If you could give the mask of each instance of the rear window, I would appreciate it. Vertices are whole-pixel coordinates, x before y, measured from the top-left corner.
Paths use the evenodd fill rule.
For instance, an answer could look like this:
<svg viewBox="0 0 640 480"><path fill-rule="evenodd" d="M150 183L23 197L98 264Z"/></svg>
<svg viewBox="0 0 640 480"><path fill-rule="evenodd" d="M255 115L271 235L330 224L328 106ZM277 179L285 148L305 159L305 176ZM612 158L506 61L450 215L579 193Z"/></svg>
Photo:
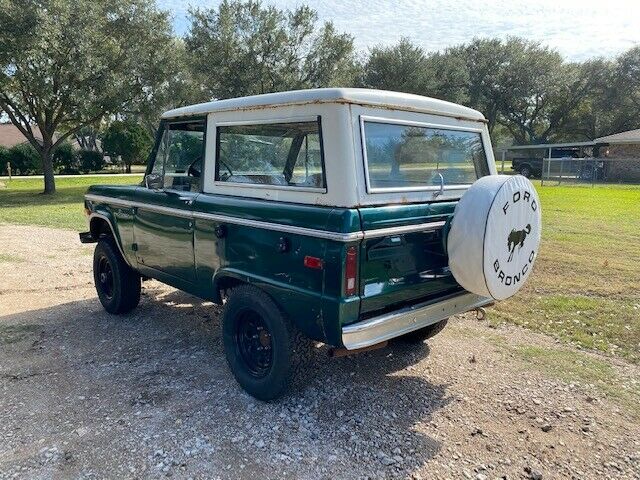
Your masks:
<svg viewBox="0 0 640 480"><path fill-rule="evenodd" d="M363 125L365 161L369 191L418 190L441 185L440 174L444 181L444 186L471 184L480 177L489 174L487 161L480 132L364 120Z"/></svg>
<svg viewBox="0 0 640 480"><path fill-rule="evenodd" d="M286 187L315 188L326 188L321 137L320 118L317 121L242 125L217 126L216 180L223 182Z"/></svg>

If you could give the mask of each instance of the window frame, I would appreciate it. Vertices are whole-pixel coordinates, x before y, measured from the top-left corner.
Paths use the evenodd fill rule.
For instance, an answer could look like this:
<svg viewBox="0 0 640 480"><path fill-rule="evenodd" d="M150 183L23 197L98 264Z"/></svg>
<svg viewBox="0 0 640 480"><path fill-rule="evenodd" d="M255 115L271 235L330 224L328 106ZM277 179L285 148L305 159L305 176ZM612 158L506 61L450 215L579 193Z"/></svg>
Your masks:
<svg viewBox="0 0 640 480"><path fill-rule="evenodd" d="M309 115L309 116L246 120L215 122L215 160L213 186L220 186L274 190L278 190L297 191L315 193L327 193L327 176L325 158L325 152L323 140L321 115ZM280 124L311 123L313 122L317 123L320 149L323 187L314 187L294 185L279 185L233 182L218 180L220 168L219 156L220 148L220 127Z"/></svg>
<svg viewBox="0 0 640 480"><path fill-rule="evenodd" d="M366 115L359 115L361 145L366 191L368 194L385 193L433 191L440 191L441 187L437 185L429 185L409 187L372 187L370 179L366 145L365 122L380 123L392 125L411 126L427 128L477 133L481 141L485 159L485 165L482 167L486 172L484 176L491 174L487 152L486 145L483 134L483 129L470 127L458 126L416 121L396 119L390 118ZM445 184L442 189L445 190L456 190L467 189L473 183L466 183L464 184Z"/></svg>
<svg viewBox="0 0 640 480"><path fill-rule="evenodd" d="M159 125L154 146L150 154L143 180L142 185L145 185L144 179L153 172L153 168L157 159L157 153L164 138L164 133L168 130L170 125L174 124L204 122L202 145L202 171L199 179L197 192L190 193L202 193L204 188L204 183L206 156L206 146L208 122L208 117L206 116L200 116L166 119L162 119ZM187 193L186 191L163 187L160 191ZM163 182L165 174L165 165L163 160L162 172Z"/></svg>

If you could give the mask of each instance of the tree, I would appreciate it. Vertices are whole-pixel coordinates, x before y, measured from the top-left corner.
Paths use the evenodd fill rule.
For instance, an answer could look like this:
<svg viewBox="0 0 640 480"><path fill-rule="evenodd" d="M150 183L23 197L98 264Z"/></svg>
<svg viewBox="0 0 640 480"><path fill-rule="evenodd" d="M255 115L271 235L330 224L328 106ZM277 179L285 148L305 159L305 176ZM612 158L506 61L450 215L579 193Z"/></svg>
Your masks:
<svg viewBox="0 0 640 480"><path fill-rule="evenodd" d="M422 48L415 46L406 38L402 38L397 45L389 47L375 47L371 50L368 60L365 65L362 83L364 87L373 88L425 95L434 83L433 74L429 67L427 56Z"/></svg>
<svg viewBox="0 0 640 480"><path fill-rule="evenodd" d="M105 153L113 158L120 157L125 167L127 173L131 173L131 163L144 163L152 147L152 140L145 128L139 124L132 121L114 121L107 129L102 137L102 146Z"/></svg>
<svg viewBox="0 0 640 480"><path fill-rule="evenodd" d="M353 49L353 39L350 35L337 33L329 21L318 27L316 12L305 5L292 11L279 9L274 6L263 6L261 2L251 0L246 2L223 0L217 9L191 10L191 28L185 40L191 69L198 82L198 89L202 97L219 99L295 89L350 85L357 69Z"/></svg>
<svg viewBox="0 0 640 480"><path fill-rule="evenodd" d="M609 124L600 134L606 135L640 127L640 47L634 47L625 52L615 59L610 77L610 81L603 97L604 99L603 112L610 111Z"/></svg>
<svg viewBox="0 0 640 480"><path fill-rule="evenodd" d="M164 80L162 75L165 58L163 54L172 43L171 27L166 13L157 10L152 0L117 0L96 2L89 0L0 0L0 108L23 134L39 155L44 175L44 193L53 193L55 189L53 155L62 142L86 126L95 124L102 118L112 113L131 110L147 99ZM37 140L34 134L34 124L38 127L42 136L42 141Z"/></svg>
<svg viewBox="0 0 640 480"><path fill-rule="evenodd" d="M104 159L103 154L97 151L93 150L81 150L76 153L78 165L80 170L85 173L92 171L98 171L104 169Z"/></svg>
<svg viewBox="0 0 640 480"><path fill-rule="evenodd" d="M205 101L210 100L210 96L202 91L202 89L195 80L190 68L190 59L187 53L184 40L180 38L173 38L171 44L162 52L163 62L158 63L156 77L164 80L138 102L122 112L121 117L140 123L147 131L151 137L155 138L161 114L167 110Z"/></svg>

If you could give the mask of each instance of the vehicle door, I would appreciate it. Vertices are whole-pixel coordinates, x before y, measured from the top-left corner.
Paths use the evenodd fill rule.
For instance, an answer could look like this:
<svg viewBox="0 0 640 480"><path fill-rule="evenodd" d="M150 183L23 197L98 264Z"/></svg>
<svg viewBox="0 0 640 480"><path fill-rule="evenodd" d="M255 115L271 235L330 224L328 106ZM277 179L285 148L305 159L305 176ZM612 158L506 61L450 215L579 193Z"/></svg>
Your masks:
<svg viewBox="0 0 640 480"><path fill-rule="evenodd" d="M146 173L144 185L138 189L134 231L137 248L136 256L141 271L148 270L151 276L177 286L182 282L195 283L194 246L194 221L192 213L194 201L201 190L201 175L204 159L206 122L205 118L191 118L186 120L166 121L162 123L159 138Z"/></svg>

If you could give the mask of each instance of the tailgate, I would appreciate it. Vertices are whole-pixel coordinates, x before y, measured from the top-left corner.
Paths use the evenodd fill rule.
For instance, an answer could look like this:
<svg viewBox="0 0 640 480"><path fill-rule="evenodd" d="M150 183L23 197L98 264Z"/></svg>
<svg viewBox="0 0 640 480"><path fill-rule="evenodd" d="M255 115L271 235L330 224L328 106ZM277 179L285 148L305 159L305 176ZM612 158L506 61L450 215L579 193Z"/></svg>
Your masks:
<svg viewBox="0 0 640 480"><path fill-rule="evenodd" d="M361 316L392 309L408 304L426 300L434 296L460 289L448 267L448 260L443 239L443 225L453 212L457 202L441 202L437 203L400 205L380 207L367 207L359 209L363 229L365 234L360 253L360 278Z"/></svg>

